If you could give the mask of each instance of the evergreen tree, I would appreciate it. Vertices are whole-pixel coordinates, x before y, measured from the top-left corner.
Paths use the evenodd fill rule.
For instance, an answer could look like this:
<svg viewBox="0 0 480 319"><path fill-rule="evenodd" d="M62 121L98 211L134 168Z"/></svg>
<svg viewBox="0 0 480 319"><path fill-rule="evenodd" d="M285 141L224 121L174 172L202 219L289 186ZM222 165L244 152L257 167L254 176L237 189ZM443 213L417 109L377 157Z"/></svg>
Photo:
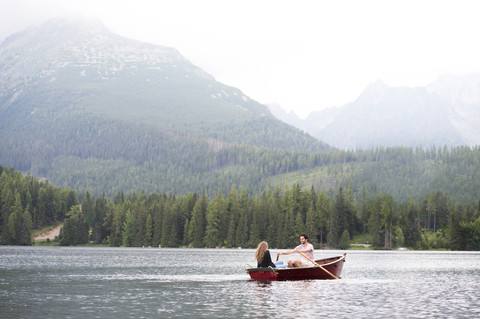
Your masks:
<svg viewBox="0 0 480 319"><path fill-rule="evenodd" d="M317 235L318 241L323 248L323 243L326 238L327 233L326 232L327 228L330 209L330 199L326 193L323 190L319 195L317 201L316 210L316 214L319 227Z"/></svg>
<svg viewBox="0 0 480 319"><path fill-rule="evenodd" d="M448 225L448 235L450 244L450 248L453 250L460 250L464 249L463 235L461 226L460 225L460 219L457 211L452 207L451 207L449 220Z"/></svg>
<svg viewBox="0 0 480 319"><path fill-rule="evenodd" d="M437 199L436 192L432 191L429 195L427 201L427 217L426 226L425 228L429 231L433 228L434 233L436 229L436 223L437 203ZM432 227L431 223L432 219L432 215L433 217L433 222L434 220L433 227Z"/></svg>
<svg viewBox="0 0 480 319"><path fill-rule="evenodd" d="M297 214L299 211L299 203L298 205L296 190L293 190L293 193L287 186L284 198L284 205L286 209L283 222L283 235L285 240L282 247L290 247L298 245L298 238L299 234L296 225L297 218Z"/></svg>
<svg viewBox="0 0 480 319"><path fill-rule="evenodd" d="M346 205L345 226L350 236L350 239L353 239L353 235L354 235L357 229L358 220L355 207L356 207L356 201L355 196L353 190L353 185L351 184L350 183L347 193L345 200L346 200L345 205Z"/></svg>
<svg viewBox="0 0 480 319"><path fill-rule="evenodd" d="M15 197L12 190L13 186L13 182L10 177L4 169L0 176L0 233L2 236L0 239L0 244L8 244L8 235L9 229L8 224L9 218L12 212L13 206L15 202Z"/></svg>
<svg viewBox="0 0 480 319"><path fill-rule="evenodd" d="M236 233L239 216L239 209L237 191L233 186L227 199L227 210L226 208L228 218L227 219L228 223L227 238L226 237L227 244L226 242L227 247L236 247Z"/></svg>
<svg viewBox="0 0 480 319"><path fill-rule="evenodd" d="M77 194L75 190L73 190L67 186L63 191L62 191L65 202L66 210L66 212L70 211L71 207L74 206L78 205L79 203Z"/></svg>
<svg viewBox="0 0 480 319"><path fill-rule="evenodd" d="M417 219L417 215L415 209L415 204L413 199L409 199L407 203L406 209L406 213L403 231L404 237L404 242L407 247L416 248L421 238L420 228Z"/></svg>
<svg viewBox="0 0 480 319"><path fill-rule="evenodd" d="M112 200L111 202L110 199L107 203L106 208L106 215L103 222L103 227L105 234L106 238L106 242L111 246L113 246L112 243L112 237L114 234L115 224L114 226L115 214L115 209L116 209L115 205Z"/></svg>
<svg viewBox="0 0 480 319"><path fill-rule="evenodd" d="M366 227L368 223L368 220L370 216L370 213L368 205L369 201L368 202L366 186L365 183L362 187L361 196L361 198L358 204L358 214L360 221L361 226L362 224L362 233L366 233L367 231Z"/></svg>
<svg viewBox="0 0 480 319"><path fill-rule="evenodd" d="M123 239L124 225L126 220L126 216L127 212L131 209L131 203L128 199L121 204L116 204L114 210L114 215L112 231L110 245L114 247L118 247L123 245Z"/></svg>
<svg viewBox="0 0 480 319"><path fill-rule="evenodd" d="M271 242L272 247L285 248L286 246L286 239L283 235L284 231L284 225L285 211L283 201L281 197L281 193L278 187L273 190L274 191L269 192L268 197L269 223L268 232L270 235L269 243Z"/></svg>
<svg viewBox="0 0 480 319"><path fill-rule="evenodd" d="M368 222L368 230L372 241L371 244L375 247L382 247L384 243L384 240L382 227L382 223L378 198L375 201L375 206L372 210Z"/></svg>
<svg viewBox="0 0 480 319"><path fill-rule="evenodd" d="M162 230L163 209L164 203L159 200L156 200L153 204L152 212L153 216L152 220L153 224L153 246L159 246L161 242Z"/></svg>
<svg viewBox="0 0 480 319"><path fill-rule="evenodd" d="M144 245L145 247L149 247L152 246L153 232L153 224L151 215L150 214L147 216L146 225L145 236L144 241Z"/></svg>
<svg viewBox="0 0 480 319"><path fill-rule="evenodd" d="M394 202L392 197L388 195L383 195L381 198L380 210L381 220L381 226L383 230L384 236L384 248L391 249L393 245L393 222Z"/></svg>
<svg viewBox="0 0 480 319"><path fill-rule="evenodd" d="M92 197L88 191L83 198L82 201L81 205L82 207L82 211L86 218L87 224L88 224L90 228L95 224L95 199L93 196Z"/></svg>
<svg viewBox="0 0 480 319"><path fill-rule="evenodd" d="M8 217L7 228L5 233L6 235L6 242L7 244L14 245L16 241L17 236L16 231L16 215L17 214L13 213Z"/></svg>
<svg viewBox="0 0 480 319"><path fill-rule="evenodd" d="M332 207L330 218L329 229L327 237L329 247L338 247L343 231L347 229L346 225L347 217L347 206L344 195L343 188L340 186Z"/></svg>
<svg viewBox="0 0 480 319"><path fill-rule="evenodd" d="M181 201L177 200L170 203L168 200L165 204L163 208L163 217L161 221L161 238L160 245L166 247L172 247L173 245L171 234L171 229L173 222L173 212L181 210Z"/></svg>
<svg viewBox="0 0 480 319"><path fill-rule="evenodd" d="M185 222L184 228L184 232L183 245L187 246L189 244L190 240L189 241L190 225L188 218Z"/></svg>
<svg viewBox="0 0 480 319"><path fill-rule="evenodd" d="M66 215L67 217L61 230L60 237L60 244L64 246L75 245L80 244L84 244L88 242L88 226L85 215L82 211L82 207L77 205L78 206L72 206L70 211Z"/></svg>
<svg viewBox="0 0 480 319"><path fill-rule="evenodd" d="M236 236L235 238L236 246L240 247L244 247L248 245L249 233L249 225L251 222L251 215L250 200L247 191L244 189L241 194L239 202L239 219L236 231Z"/></svg>
<svg viewBox="0 0 480 319"><path fill-rule="evenodd" d="M342 234L338 245L338 248L344 250L348 249L349 245L350 246L349 242L350 238L350 236L348 232L349 231L345 229Z"/></svg>
<svg viewBox="0 0 480 319"><path fill-rule="evenodd" d="M472 250L479 251L480 249L480 217L477 218L477 219L469 223L465 223L466 232L465 230L466 236L466 244L464 248L468 250Z"/></svg>
<svg viewBox="0 0 480 319"><path fill-rule="evenodd" d="M104 226L104 221L106 217L107 213L107 200L103 192L103 196L96 199L95 203L94 214L94 221L92 226L91 224L92 232L92 239L94 244L101 244L106 237L106 232Z"/></svg>
<svg viewBox="0 0 480 319"><path fill-rule="evenodd" d="M124 221L122 236L122 240L123 246L129 247L133 246L134 241L135 221L134 215L132 211L128 210L126 214L125 223Z"/></svg>
<svg viewBox="0 0 480 319"><path fill-rule="evenodd" d="M273 191L268 191L268 195L264 192L262 195L262 201L265 206L266 211L265 220L265 240L269 243L270 247L278 247L277 241L276 230L276 223L274 211L272 207L271 200Z"/></svg>
<svg viewBox="0 0 480 319"><path fill-rule="evenodd" d="M8 243L11 245L16 245L19 243L21 234L21 227L23 223L23 211L20 198L20 195L17 191L15 194L15 203L13 207L12 212L9 217L8 224Z"/></svg>
<svg viewBox="0 0 480 319"><path fill-rule="evenodd" d="M47 181L44 186L41 190L39 200L39 205L43 211L43 220L40 226L46 226L55 224L56 221L57 211L55 200L55 192L53 187Z"/></svg>
<svg viewBox="0 0 480 319"><path fill-rule="evenodd" d="M263 192L261 200L257 197L254 198L252 214L253 218L250 224L249 240L248 247L256 247L261 240L266 240L266 227L265 220L268 216L268 205L265 192Z"/></svg>
<svg viewBox="0 0 480 319"><path fill-rule="evenodd" d="M132 238L132 246L137 247L142 247L144 244L146 225L147 216L148 214L146 204L146 197L143 191L137 198L133 204L134 208L134 222Z"/></svg>
<svg viewBox="0 0 480 319"><path fill-rule="evenodd" d="M189 227L190 235L191 242L193 247L205 247L204 238L205 234L206 222L206 213L208 204L205 192L203 192L201 199L196 203L193 209L192 219L191 219Z"/></svg>
<svg viewBox="0 0 480 319"><path fill-rule="evenodd" d="M224 211L224 200L220 190L214 200L210 201L207 210L207 216L206 214L207 223L205 237L205 243L207 247L215 247L219 246L223 244L223 240L221 236L221 216Z"/></svg>

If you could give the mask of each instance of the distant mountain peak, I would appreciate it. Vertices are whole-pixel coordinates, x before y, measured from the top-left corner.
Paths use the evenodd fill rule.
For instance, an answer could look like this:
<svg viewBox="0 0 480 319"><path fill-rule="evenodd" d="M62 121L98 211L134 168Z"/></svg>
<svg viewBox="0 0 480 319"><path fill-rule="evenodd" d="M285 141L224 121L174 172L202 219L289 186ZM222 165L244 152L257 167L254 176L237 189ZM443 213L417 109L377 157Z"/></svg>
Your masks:
<svg viewBox="0 0 480 319"><path fill-rule="evenodd" d="M377 79L377 80L371 83L367 86L367 89L373 90L377 90L389 88L390 86L386 84L383 80L379 79Z"/></svg>
<svg viewBox="0 0 480 319"><path fill-rule="evenodd" d="M480 144L480 73L463 75L444 75L427 87L391 87L381 80L369 84L355 101L334 109L325 109L312 113L302 122L293 124L300 128L304 129L318 139L336 147L347 149L378 147L403 146L453 146L466 144L471 146Z"/></svg>
<svg viewBox="0 0 480 319"><path fill-rule="evenodd" d="M9 84L21 82L27 85L33 81L40 80L54 81L58 79L58 74L63 73L68 69L73 70L86 79L94 75L103 80L117 79L119 72L137 72L142 69L155 70L165 73L166 69L176 68L178 73L183 73L182 77L198 77L211 81L215 81L212 76L191 63L174 48L146 43L125 38L113 33L104 26L102 22L95 19L76 16L63 16L48 21L37 27L24 30L9 37L0 46L0 57L8 58L8 63L0 64L0 82ZM20 80L13 82L13 77ZM164 78L168 79L169 75L165 74Z"/></svg>
<svg viewBox="0 0 480 319"><path fill-rule="evenodd" d="M379 102L386 93L386 91L392 88L386 84L386 83L379 79L376 80L376 81L369 84L360 95L357 100L358 101L370 101L370 102L375 104Z"/></svg>

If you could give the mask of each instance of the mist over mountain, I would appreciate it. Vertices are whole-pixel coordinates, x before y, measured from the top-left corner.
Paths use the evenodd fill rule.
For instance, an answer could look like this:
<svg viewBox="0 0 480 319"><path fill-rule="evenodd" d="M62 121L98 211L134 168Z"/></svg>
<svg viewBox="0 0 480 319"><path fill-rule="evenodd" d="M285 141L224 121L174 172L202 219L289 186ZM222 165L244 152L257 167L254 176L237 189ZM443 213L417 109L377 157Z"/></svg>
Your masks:
<svg viewBox="0 0 480 319"><path fill-rule="evenodd" d="M391 87L379 80L369 85L356 100L341 107L326 109L312 113L303 121L295 117L292 121L282 118L281 119L338 148L347 149L400 146L415 147L467 145L471 146L480 144L480 74L462 76L443 76L427 87Z"/></svg>
<svg viewBox="0 0 480 319"><path fill-rule="evenodd" d="M248 155L248 160L239 159L240 153L277 152L322 152L329 149L328 145L299 130L276 119L265 106L248 97L239 89L217 82L214 77L190 62L175 49L132 40L113 34L97 20L73 19L69 17L51 20L38 27L30 28L6 38L0 46L0 163L50 180L58 184L87 189L89 184L99 188L107 184L111 191L143 188L152 191L188 191L189 185L197 191L206 185L201 179L212 178L211 187L229 188L232 183L240 183L241 178L247 178L244 170L261 165L255 155ZM278 163L268 174L274 174L292 165Z"/></svg>
<svg viewBox="0 0 480 319"><path fill-rule="evenodd" d="M428 86L427 90L433 94L436 94L449 103L450 107L451 122L462 137L463 141L466 145L480 145L480 74L471 74L469 75L443 75L439 79Z"/></svg>
<svg viewBox="0 0 480 319"><path fill-rule="evenodd" d="M33 93L40 99L47 99L56 103L68 100L68 106L78 111L107 115L122 119L136 119L163 126L174 126L188 121L188 129L199 128L206 119L219 123L235 119L244 114L267 115L266 107L245 96L240 90L219 83L210 75L192 64L175 49L129 40L111 33L98 21L59 19L49 22L38 28L30 29L7 38L1 46L2 67L0 79L3 83L0 94L3 106L27 109L31 112L49 107L58 108L52 105L28 103L25 99Z"/></svg>

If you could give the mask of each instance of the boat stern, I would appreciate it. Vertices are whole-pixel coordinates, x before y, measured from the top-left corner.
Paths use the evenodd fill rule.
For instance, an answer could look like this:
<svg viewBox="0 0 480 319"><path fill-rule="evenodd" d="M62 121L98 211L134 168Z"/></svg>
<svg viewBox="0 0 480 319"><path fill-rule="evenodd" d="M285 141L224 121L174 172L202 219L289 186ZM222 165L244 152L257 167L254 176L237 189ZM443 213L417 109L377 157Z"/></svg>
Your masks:
<svg viewBox="0 0 480 319"><path fill-rule="evenodd" d="M271 267L266 267L264 268L245 268L245 271L249 274L251 279L253 280L262 281L268 281L277 280L277 272Z"/></svg>

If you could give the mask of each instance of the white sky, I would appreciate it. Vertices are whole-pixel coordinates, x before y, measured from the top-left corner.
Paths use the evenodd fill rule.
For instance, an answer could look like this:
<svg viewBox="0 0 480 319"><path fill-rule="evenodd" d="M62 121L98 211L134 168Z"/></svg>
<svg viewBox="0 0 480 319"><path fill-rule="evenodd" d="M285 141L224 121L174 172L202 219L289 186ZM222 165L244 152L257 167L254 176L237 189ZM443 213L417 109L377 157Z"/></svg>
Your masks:
<svg viewBox="0 0 480 319"><path fill-rule="evenodd" d="M252 98L262 103L277 103L287 111L292 110L303 118L312 111L332 106L339 106L355 100L368 84L380 79L392 86L424 86L434 81L439 75L447 73L460 74L480 72L480 1L380 0L325 1L313 0L134 0L0 0L0 40L31 25L38 25L49 18L76 12L99 19L114 32L133 39L174 47L192 62L214 76L218 81L238 88Z"/></svg>

